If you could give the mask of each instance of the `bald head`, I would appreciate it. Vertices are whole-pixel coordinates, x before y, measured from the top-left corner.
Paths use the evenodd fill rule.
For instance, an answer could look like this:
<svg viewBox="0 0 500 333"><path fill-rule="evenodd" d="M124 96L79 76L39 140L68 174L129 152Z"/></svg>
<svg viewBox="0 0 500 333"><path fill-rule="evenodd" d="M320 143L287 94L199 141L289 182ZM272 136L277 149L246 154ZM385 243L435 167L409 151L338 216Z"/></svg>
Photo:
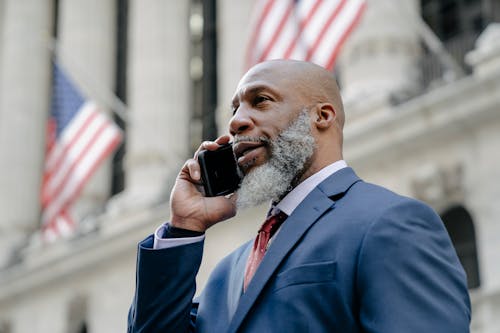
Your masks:
<svg viewBox="0 0 500 333"><path fill-rule="evenodd" d="M344 124L345 118L342 101L337 83L334 74L319 65L308 62L293 60L281 60L273 60L260 63L251 68L243 77L238 85L239 87L250 81L263 80L269 82L274 82L280 86L284 86L294 92L301 98L305 105L310 105L320 103L329 103L333 105L336 113L336 122L341 130Z"/></svg>

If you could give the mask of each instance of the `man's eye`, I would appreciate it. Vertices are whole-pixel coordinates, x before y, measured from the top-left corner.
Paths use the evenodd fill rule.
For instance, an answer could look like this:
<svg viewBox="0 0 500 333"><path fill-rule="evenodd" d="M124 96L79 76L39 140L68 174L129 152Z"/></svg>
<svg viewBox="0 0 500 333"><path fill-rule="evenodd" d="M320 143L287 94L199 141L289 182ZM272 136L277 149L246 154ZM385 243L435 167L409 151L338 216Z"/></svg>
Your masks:
<svg viewBox="0 0 500 333"><path fill-rule="evenodd" d="M255 105L256 105L263 102L271 100L266 96L257 96L254 100Z"/></svg>

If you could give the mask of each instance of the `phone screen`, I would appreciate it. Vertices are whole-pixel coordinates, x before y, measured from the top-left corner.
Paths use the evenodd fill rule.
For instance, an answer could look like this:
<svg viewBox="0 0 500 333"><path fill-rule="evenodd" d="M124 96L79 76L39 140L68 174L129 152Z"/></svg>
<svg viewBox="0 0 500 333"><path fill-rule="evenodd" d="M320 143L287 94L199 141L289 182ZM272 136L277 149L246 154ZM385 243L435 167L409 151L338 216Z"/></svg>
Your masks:
<svg viewBox="0 0 500 333"><path fill-rule="evenodd" d="M240 178L237 171L237 163L233 153L232 146L231 144L227 144L214 151L203 151L198 154L198 161L200 165L203 184L205 192L205 195L211 197L225 195L232 193L239 187L240 182Z"/></svg>

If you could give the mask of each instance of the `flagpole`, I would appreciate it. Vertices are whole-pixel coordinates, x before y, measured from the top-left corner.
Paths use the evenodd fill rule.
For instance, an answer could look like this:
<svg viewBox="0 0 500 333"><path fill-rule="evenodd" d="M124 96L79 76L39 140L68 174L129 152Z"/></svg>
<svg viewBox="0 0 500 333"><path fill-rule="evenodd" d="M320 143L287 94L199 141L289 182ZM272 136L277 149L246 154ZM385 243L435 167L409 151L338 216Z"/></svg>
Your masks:
<svg viewBox="0 0 500 333"><path fill-rule="evenodd" d="M419 14L415 21L405 8L401 8L401 12L397 12L397 11L392 4L392 0L390 5L387 1L382 1L383 5L388 9L397 15L395 16L407 18L402 23L406 24L409 21L421 36L424 42L435 55L436 55L449 74L451 72L453 80L454 79L465 76L464 70L450 54L446 49L442 42L427 24Z"/></svg>
<svg viewBox="0 0 500 333"><path fill-rule="evenodd" d="M90 98L94 97L101 102L107 107L124 122L127 123L127 107L119 97L108 88L101 86L90 79L89 75L83 74L85 73L71 57L67 53L63 51L58 42L55 38L51 38L49 42L49 48L55 58L62 60L63 64L68 67L69 72L75 81L81 84L86 92L90 94Z"/></svg>

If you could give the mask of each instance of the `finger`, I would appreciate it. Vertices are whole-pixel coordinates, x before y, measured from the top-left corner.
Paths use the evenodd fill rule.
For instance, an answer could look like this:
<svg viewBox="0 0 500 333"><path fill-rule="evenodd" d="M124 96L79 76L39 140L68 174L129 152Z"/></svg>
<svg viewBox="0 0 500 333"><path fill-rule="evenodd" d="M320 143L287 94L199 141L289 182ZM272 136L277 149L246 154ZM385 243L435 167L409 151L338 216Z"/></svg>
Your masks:
<svg viewBox="0 0 500 333"><path fill-rule="evenodd" d="M214 213L218 215L217 220L225 220L232 217L236 215L236 199L232 197L224 196L221 196L217 197L209 198L214 201L213 207L220 207L219 211L214 211Z"/></svg>
<svg viewBox="0 0 500 333"><path fill-rule="evenodd" d="M236 211L237 205L238 193L236 192L234 192L227 196L226 195L227 200L229 200L233 206Z"/></svg>
<svg viewBox="0 0 500 333"><path fill-rule="evenodd" d="M186 163L187 168L189 172L189 177L195 182L199 182L201 177L200 176L200 167L198 163L195 159L189 159Z"/></svg>
<svg viewBox="0 0 500 333"><path fill-rule="evenodd" d="M229 143L230 139L230 135L223 135L218 138L214 141L206 141L202 142L202 143L197 150L194 155L194 159L198 160L198 156L200 152L204 150L208 150L213 151L218 149L222 145Z"/></svg>
<svg viewBox="0 0 500 333"><path fill-rule="evenodd" d="M199 153L204 150L208 150L212 151L216 150L220 147L219 144L214 141L205 141L201 143L194 155L194 159L197 160L198 158Z"/></svg>
<svg viewBox="0 0 500 333"><path fill-rule="evenodd" d="M223 145L229 143L230 139L230 136L228 135L225 135L221 136L214 141L218 144L221 145Z"/></svg>

